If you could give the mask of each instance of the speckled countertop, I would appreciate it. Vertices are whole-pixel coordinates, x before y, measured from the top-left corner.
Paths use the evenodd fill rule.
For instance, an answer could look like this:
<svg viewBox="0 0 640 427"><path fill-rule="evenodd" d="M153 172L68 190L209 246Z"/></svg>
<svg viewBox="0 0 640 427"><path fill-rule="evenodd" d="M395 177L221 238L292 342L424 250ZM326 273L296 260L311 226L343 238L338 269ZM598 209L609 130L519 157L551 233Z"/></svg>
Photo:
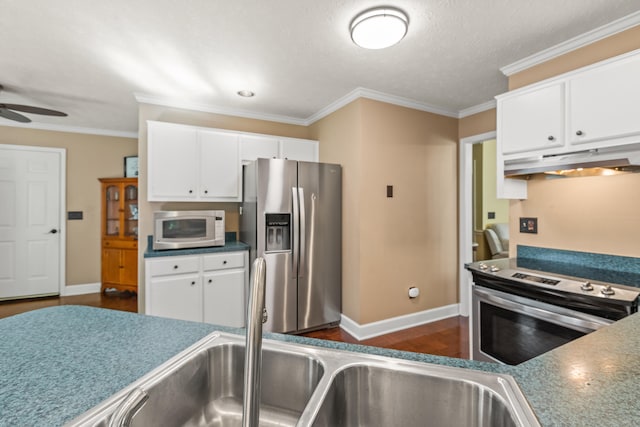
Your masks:
<svg viewBox="0 0 640 427"><path fill-rule="evenodd" d="M144 258L152 258L172 256L180 256L205 254L218 253L249 250L250 246L247 244L237 240L236 240L236 232L227 232L225 235L225 245L223 246L200 248L179 249L165 250L153 250L153 236L148 236L147 241L147 248L144 254Z"/></svg>
<svg viewBox="0 0 640 427"><path fill-rule="evenodd" d="M80 415L192 344L215 330L242 334L244 330L82 306L59 306L25 313L0 320L0 426L57 426ZM539 418L543 426L640 426L640 314L636 314L548 353L515 367L318 340L278 334L265 334L266 338L376 354L418 361L510 374L515 377Z"/></svg>

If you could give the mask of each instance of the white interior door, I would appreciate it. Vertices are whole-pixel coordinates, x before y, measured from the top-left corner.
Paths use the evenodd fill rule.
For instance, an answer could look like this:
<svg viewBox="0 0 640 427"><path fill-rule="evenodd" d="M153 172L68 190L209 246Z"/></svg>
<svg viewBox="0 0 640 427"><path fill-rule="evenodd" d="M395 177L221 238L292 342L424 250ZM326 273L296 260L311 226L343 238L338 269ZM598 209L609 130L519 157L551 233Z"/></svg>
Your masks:
<svg viewBox="0 0 640 427"><path fill-rule="evenodd" d="M0 145L0 299L56 294L60 293L61 271L61 252L64 237L61 231L61 209L63 189L64 150L43 148Z"/></svg>

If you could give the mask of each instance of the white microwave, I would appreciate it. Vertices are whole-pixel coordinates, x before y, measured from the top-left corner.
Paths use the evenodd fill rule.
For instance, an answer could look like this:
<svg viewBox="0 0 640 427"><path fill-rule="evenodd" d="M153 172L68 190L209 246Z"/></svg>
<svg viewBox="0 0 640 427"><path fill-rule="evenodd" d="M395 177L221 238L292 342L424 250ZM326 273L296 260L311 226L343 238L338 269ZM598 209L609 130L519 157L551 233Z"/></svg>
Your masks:
<svg viewBox="0 0 640 427"><path fill-rule="evenodd" d="M221 246L225 246L225 212L221 210L194 210L190 211L154 211L154 225L153 250L179 249Z"/></svg>

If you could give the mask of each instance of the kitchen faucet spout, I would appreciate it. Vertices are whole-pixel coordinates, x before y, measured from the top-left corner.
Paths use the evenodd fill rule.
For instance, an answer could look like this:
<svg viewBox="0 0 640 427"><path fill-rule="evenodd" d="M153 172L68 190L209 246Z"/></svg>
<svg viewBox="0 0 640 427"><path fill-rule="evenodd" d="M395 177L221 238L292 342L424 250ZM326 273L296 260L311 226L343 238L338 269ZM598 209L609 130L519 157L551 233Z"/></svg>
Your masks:
<svg viewBox="0 0 640 427"><path fill-rule="evenodd" d="M267 319L267 313L264 304L265 294L266 264L263 258L259 257L254 261L250 285L250 292L248 305L244 373L243 410L242 427L258 427L259 421L261 374L262 348L262 325Z"/></svg>

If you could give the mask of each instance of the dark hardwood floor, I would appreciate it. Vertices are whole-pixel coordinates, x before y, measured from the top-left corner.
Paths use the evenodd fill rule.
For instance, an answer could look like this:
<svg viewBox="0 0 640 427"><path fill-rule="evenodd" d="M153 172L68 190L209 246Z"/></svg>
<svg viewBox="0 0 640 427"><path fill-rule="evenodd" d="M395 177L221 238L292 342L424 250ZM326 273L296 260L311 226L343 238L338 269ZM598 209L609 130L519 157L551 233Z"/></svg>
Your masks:
<svg viewBox="0 0 640 427"><path fill-rule="evenodd" d="M368 339L359 341L338 327L301 334L308 337L387 348L415 352L469 359L468 342L468 321L466 317L458 316ZM105 294L96 293L76 296L38 298L21 300L5 301L0 302L0 319L24 312L51 306L66 305L84 305L133 312L137 312L137 296L129 293L111 293Z"/></svg>
<svg viewBox="0 0 640 427"><path fill-rule="evenodd" d="M469 359L468 318L457 316L427 324L359 341L338 327L306 333L302 336L322 339L380 347L422 353Z"/></svg>
<svg viewBox="0 0 640 427"><path fill-rule="evenodd" d="M99 307L131 312L138 312L137 295L129 293L121 293L117 292L104 294L100 293L95 293L82 295L61 297L49 297L4 301L0 301L0 319L24 312L52 306L67 305L81 305Z"/></svg>

